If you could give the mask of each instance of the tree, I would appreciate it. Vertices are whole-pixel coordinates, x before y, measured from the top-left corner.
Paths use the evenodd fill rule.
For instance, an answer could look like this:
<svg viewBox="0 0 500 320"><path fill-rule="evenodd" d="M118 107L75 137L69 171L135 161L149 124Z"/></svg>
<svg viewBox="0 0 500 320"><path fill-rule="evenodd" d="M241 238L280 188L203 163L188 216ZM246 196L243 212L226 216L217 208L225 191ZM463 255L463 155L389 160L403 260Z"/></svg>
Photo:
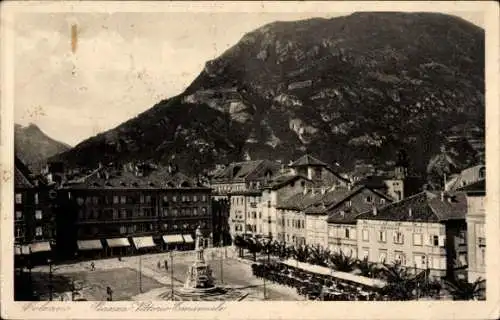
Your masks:
<svg viewBox="0 0 500 320"><path fill-rule="evenodd" d="M322 266L327 266L327 263L329 259L330 253L328 250L324 250L322 247L318 246L312 246L314 247L310 247L309 253L309 257L307 262L317 265Z"/></svg>
<svg viewBox="0 0 500 320"><path fill-rule="evenodd" d="M296 248L293 248L293 250L291 253L294 259L301 262L306 262L309 256L309 247L304 245Z"/></svg>
<svg viewBox="0 0 500 320"><path fill-rule="evenodd" d="M448 290L453 297L454 300L475 300L484 298L485 288L485 279L480 278L471 283L467 282L466 280L460 279L454 278L456 279L446 281L446 286Z"/></svg>
<svg viewBox="0 0 500 320"><path fill-rule="evenodd" d="M381 271L387 282L386 286L382 289L382 293L388 296L392 300L410 300L414 299L416 293L417 285L416 279L419 277L412 276L407 269L402 266L400 262L396 262L390 265L385 263Z"/></svg>
<svg viewBox="0 0 500 320"><path fill-rule="evenodd" d="M349 272L353 271L356 265L356 260L351 257L353 256L349 256L345 255L342 251L340 252L335 252L329 256L329 260L330 262L336 270L343 272Z"/></svg>
<svg viewBox="0 0 500 320"><path fill-rule="evenodd" d="M376 264L368 261L370 260L366 257L361 260L357 260L357 266L360 271L362 276L369 277L375 277L378 272L378 269Z"/></svg>
<svg viewBox="0 0 500 320"><path fill-rule="evenodd" d="M249 251L249 252L253 254L253 260L256 261L256 254L262 251L262 246L259 242L252 238L249 238L247 242L247 248Z"/></svg>
<svg viewBox="0 0 500 320"><path fill-rule="evenodd" d="M243 251L247 246L247 242L242 236L238 235L236 235L234 239L234 244L238 249L238 255L239 257L243 257Z"/></svg>

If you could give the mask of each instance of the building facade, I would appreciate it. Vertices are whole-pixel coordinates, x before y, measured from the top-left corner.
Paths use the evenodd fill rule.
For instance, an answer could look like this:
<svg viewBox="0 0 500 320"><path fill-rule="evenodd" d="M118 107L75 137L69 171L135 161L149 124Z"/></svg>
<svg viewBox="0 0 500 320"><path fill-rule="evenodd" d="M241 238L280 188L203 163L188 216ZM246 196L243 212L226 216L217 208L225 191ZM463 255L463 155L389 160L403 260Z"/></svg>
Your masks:
<svg viewBox="0 0 500 320"><path fill-rule="evenodd" d="M78 181L66 184L60 191L60 200L65 206L58 214L61 240L66 239L66 248L61 252L66 255L71 254L85 255L92 251L102 256L124 255L142 252L192 248L194 244L193 238L195 230L199 225L206 238L213 239L213 225L211 209L211 189L200 185L180 173L172 174L160 169L156 169L149 172L137 168L131 171L116 172L100 169ZM211 246L211 239L204 245Z"/></svg>
<svg viewBox="0 0 500 320"><path fill-rule="evenodd" d="M15 159L14 204L14 251L16 258L16 262L23 260L32 264L47 263L47 259L52 259L52 250L56 246L55 239L54 206L55 206L54 199L56 196L54 186L48 184L45 180L40 177L35 177L23 162L16 157Z"/></svg>
<svg viewBox="0 0 500 320"><path fill-rule="evenodd" d="M462 189L467 194L467 215L466 219L467 227L468 270L468 281L473 282L479 278L486 279L486 242L485 223L486 213L485 209L486 191L486 184L485 180L481 180Z"/></svg>
<svg viewBox="0 0 500 320"><path fill-rule="evenodd" d="M357 219L358 257L377 263L391 263L396 261L411 269L418 270L428 269L433 277L453 276L456 270L455 262L461 253L456 250L463 241L463 234L465 230L465 198L463 194L439 195L428 192L423 192L405 199L391 204L379 209L375 207L370 211L360 214Z"/></svg>
<svg viewBox="0 0 500 320"><path fill-rule="evenodd" d="M358 256L358 238L356 222L357 216L373 207L380 208L392 202L391 198L374 190L362 186L353 190L343 199L332 206L327 211L328 217L327 221L328 225L328 247L331 252L341 252L345 255L354 258L363 258Z"/></svg>

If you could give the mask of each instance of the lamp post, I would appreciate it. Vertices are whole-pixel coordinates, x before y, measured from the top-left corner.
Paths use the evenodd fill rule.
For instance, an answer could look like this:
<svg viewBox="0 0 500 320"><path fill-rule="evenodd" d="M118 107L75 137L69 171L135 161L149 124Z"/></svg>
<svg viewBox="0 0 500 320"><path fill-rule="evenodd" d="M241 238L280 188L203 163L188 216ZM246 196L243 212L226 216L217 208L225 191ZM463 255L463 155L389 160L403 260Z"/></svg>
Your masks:
<svg viewBox="0 0 500 320"><path fill-rule="evenodd" d="M171 249L170 253L171 267L170 265L171 273L171 297L173 301L174 299L174 281L173 264L173 253Z"/></svg>
<svg viewBox="0 0 500 320"><path fill-rule="evenodd" d="M49 264L49 301L52 301L53 299L53 280L52 282L53 274L52 265L52 261L49 257L47 260L47 261Z"/></svg>
<svg viewBox="0 0 500 320"><path fill-rule="evenodd" d="M140 293L144 292L142 290L142 255L139 255L139 289Z"/></svg>
<svg viewBox="0 0 500 320"><path fill-rule="evenodd" d="M223 241L221 238L220 243L221 248L220 253L220 263L221 277L221 281L222 285L224 283L223 278L223 254L222 249L223 245Z"/></svg>

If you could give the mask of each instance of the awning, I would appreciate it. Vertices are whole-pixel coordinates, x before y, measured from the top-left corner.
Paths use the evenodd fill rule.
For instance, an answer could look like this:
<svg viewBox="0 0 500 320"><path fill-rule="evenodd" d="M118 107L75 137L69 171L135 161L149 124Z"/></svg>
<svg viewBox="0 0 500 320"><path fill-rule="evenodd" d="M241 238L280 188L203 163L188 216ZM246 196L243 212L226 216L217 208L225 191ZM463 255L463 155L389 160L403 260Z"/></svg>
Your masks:
<svg viewBox="0 0 500 320"><path fill-rule="evenodd" d="M162 237L165 243L169 244L178 243L184 243L184 239L183 239L182 235L178 234L174 235L165 235Z"/></svg>
<svg viewBox="0 0 500 320"><path fill-rule="evenodd" d="M190 234L185 234L181 236L183 237L185 242L188 243L194 243L194 240Z"/></svg>
<svg viewBox="0 0 500 320"><path fill-rule="evenodd" d="M22 245L21 247L21 251L22 255L29 255L30 253L30 249L29 245Z"/></svg>
<svg viewBox="0 0 500 320"><path fill-rule="evenodd" d="M136 248L138 249L140 248L155 247L156 245L154 242L152 237L151 236L149 237L135 237L132 239L134 243Z"/></svg>
<svg viewBox="0 0 500 320"><path fill-rule="evenodd" d="M104 249L100 240L81 240L76 242L79 250L83 251L88 250L99 250Z"/></svg>
<svg viewBox="0 0 500 320"><path fill-rule="evenodd" d="M48 242L37 242L39 243L34 243L30 244L31 251L32 253L41 252L47 252L51 251L50 243Z"/></svg>
<svg viewBox="0 0 500 320"><path fill-rule="evenodd" d="M127 238L115 238L113 239L106 239L107 245L112 248L117 247L126 247L130 246L130 244Z"/></svg>

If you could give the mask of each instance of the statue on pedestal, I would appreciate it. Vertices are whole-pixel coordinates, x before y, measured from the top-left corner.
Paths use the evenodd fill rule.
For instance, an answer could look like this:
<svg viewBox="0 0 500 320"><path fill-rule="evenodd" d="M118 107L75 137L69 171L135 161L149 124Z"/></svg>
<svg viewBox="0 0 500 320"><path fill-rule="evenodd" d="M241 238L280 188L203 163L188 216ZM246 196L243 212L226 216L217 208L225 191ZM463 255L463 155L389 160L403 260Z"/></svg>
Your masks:
<svg viewBox="0 0 500 320"><path fill-rule="evenodd" d="M204 256L204 238L202 234L199 225L195 232L195 245L196 259L192 266L188 270L187 278L183 289L192 291L197 289L202 290L212 289L215 288L214 281L211 268L205 261Z"/></svg>

